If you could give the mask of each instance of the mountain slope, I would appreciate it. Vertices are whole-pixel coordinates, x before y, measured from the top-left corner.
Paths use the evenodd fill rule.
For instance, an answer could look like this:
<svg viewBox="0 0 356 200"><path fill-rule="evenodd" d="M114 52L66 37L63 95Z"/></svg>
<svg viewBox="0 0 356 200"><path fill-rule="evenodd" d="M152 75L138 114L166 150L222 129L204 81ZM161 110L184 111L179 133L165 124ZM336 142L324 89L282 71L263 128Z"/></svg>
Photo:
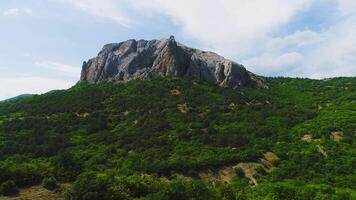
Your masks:
<svg viewBox="0 0 356 200"><path fill-rule="evenodd" d="M2 101L13 101L25 98L30 97L36 95L34 94L21 94L23 95L19 95L8 99Z"/></svg>
<svg viewBox="0 0 356 200"><path fill-rule="evenodd" d="M81 83L66 91L57 91L12 102L0 103L0 182L12 180L20 187L38 184L45 177L55 177L59 182L71 182L73 187L67 193L67 198L78 199L294 199L355 199L355 140L356 122L355 118L356 78L338 78L320 81L307 79L273 78L265 79L270 89L240 88L236 90L220 87L207 83L178 78L162 78L153 80L135 80L125 83L107 83L93 84ZM257 186L251 187L253 183L252 178L256 180Z"/></svg>

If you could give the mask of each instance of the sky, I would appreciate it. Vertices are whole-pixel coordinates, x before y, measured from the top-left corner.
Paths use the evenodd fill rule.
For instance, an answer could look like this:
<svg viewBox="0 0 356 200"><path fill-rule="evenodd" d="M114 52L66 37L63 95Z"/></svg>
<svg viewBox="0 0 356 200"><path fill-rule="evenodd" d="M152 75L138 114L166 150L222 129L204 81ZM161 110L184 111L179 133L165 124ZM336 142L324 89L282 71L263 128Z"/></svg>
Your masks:
<svg viewBox="0 0 356 200"><path fill-rule="evenodd" d="M123 41L130 39L160 39L174 35L177 41L192 47L214 52L242 64L249 70L260 75L316 78L318 79L341 76L356 76L356 0L194 0L0 0L0 100L26 93L38 94L57 89L65 89L74 85L79 79L81 66L84 61L96 56L104 44Z"/></svg>

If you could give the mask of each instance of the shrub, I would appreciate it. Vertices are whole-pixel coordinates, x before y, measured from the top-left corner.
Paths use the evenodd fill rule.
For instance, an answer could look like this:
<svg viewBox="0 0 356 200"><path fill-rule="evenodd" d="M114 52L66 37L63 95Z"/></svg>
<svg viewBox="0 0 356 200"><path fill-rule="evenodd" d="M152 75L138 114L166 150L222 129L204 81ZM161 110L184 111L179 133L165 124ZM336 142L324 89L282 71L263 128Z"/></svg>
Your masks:
<svg viewBox="0 0 356 200"><path fill-rule="evenodd" d="M245 176L245 174L242 168L238 167L236 168L235 169L236 176L241 177L239 178L244 178Z"/></svg>
<svg viewBox="0 0 356 200"><path fill-rule="evenodd" d="M53 190L57 188L58 188L57 180L53 177L47 177L49 178L44 178L42 182L42 186L47 189L49 190Z"/></svg>
<svg viewBox="0 0 356 200"><path fill-rule="evenodd" d="M260 166L259 165L256 169L256 172L261 175L263 176L268 174L267 173L264 167Z"/></svg>
<svg viewBox="0 0 356 200"><path fill-rule="evenodd" d="M18 189L17 186L14 181L10 180L9 180L5 182L3 182L0 186L0 194L5 195L13 195L18 193Z"/></svg>

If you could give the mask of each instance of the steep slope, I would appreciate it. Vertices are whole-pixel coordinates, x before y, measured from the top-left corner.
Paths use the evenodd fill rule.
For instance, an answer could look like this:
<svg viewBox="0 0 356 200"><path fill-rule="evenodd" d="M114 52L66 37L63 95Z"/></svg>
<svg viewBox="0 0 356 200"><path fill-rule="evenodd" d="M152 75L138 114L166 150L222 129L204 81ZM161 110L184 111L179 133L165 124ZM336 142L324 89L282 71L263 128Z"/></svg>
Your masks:
<svg viewBox="0 0 356 200"><path fill-rule="evenodd" d="M95 82L112 81L126 81L134 79L139 79L150 80L159 77L189 77L195 80L211 82L221 86L235 88L247 86L263 88L267 87L263 82L261 78L248 71L241 65L226 59L214 53L193 49L176 42L172 35L169 39L153 40L149 41L145 40L130 40L119 43L105 45L96 57L83 64L81 76L81 81Z"/></svg>
<svg viewBox="0 0 356 200"><path fill-rule="evenodd" d="M212 84L177 78L159 78L150 81L144 80L135 80L125 83L105 83L93 84L81 83L66 91L57 91L12 102L0 103L0 183L12 180L20 187L39 184L44 177L55 177L59 182L72 182L72 187L66 192L68 199L213 199L351 199L356 197L354 165L355 161L356 102L356 78L339 78L326 81L303 79L266 78L269 89L243 88L236 89L222 88ZM326 152L327 158L319 150ZM256 185L252 188L249 181ZM337 132L338 140L334 139Z"/></svg>

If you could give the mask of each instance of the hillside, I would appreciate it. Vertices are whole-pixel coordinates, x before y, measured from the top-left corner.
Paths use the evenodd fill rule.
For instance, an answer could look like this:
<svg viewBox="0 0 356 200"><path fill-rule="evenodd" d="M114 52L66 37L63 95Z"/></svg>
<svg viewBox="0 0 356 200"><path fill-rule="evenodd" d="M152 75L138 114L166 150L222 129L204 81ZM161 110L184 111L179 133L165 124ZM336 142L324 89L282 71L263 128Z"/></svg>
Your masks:
<svg viewBox="0 0 356 200"><path fill-rule="evenodd" d="M11 101L18 100L24 98L31 97L29 96L34 96L34 94L21 94L23 95L19 95L8 99L2 100L5 101Z"/></svg>
<svg viewBox="0 0 356 200"><path fill-rule="evenodd" d="M210 84L182 78L161 78L153 80L133 80L126 83L106 83L90 84L83 82L69 89L0 103L0 183L14 183L20 188L41 184L44 179L63 184L71 184L70 188L63 191L67 199L157 199L175 199L179 200L192 199L343 199L356 199L356 145L356 78L337 78L326 80L296 79L290 78L266 78L265 82L269 88L241 88L237 89L223 88Z"/></svg>

